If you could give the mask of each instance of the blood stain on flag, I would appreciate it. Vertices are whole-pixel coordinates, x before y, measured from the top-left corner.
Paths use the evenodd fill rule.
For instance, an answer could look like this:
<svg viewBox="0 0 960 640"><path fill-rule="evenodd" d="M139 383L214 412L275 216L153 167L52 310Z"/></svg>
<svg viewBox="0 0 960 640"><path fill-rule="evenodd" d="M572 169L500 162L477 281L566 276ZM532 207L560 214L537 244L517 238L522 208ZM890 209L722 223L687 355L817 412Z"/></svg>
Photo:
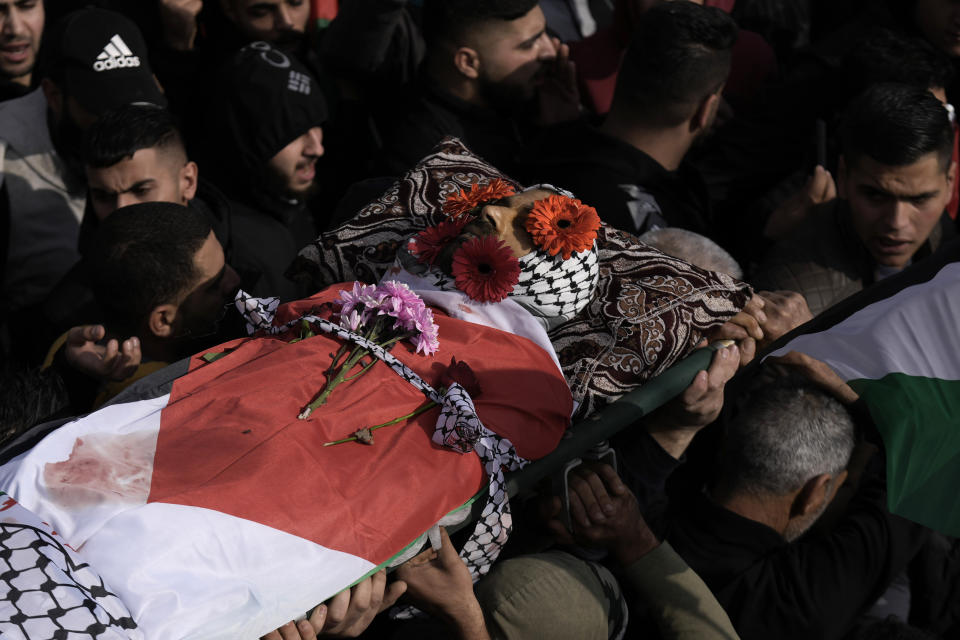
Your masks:
<svg viewBox="0 0 960 640"><path fill-rule="evenodd" d="M72 509L88 507L108 502L145 503L149 494L156 446L156 432L136 432L122 435L102 433L93 433L76 439L68 460L45 464L44 479L54 500L64 507Z"/></svg>

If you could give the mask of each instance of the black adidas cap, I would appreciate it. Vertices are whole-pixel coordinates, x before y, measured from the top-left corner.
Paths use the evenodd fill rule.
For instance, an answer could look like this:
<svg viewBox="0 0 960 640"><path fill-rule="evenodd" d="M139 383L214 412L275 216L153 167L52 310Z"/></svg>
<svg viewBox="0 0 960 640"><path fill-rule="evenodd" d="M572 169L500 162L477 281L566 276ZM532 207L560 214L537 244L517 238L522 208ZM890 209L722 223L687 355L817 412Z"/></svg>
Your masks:
<svg viewBox="0 0 960 640"><path fill-rule="evenodd" d="M44 73L62 85L66 93L95 115L127 104L146 103L166 107L166 100L155 80L148 62L146 45L140 31L134 23L120 14L102 9L88 8L69 13L55 25L50 35L44 39L50 48L44 51L43 66Z"/></svg>

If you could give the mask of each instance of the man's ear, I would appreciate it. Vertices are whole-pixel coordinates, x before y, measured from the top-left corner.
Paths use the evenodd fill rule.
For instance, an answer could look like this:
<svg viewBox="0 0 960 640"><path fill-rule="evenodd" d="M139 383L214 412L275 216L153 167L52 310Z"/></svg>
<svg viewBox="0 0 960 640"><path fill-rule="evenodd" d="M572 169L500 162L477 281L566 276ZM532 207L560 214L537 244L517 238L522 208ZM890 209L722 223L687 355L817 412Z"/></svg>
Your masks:
<svg viewBox="0 0 960 640"><path fill-rule="evenodd" d="M61 119L64 109L63 98L63 94L58 86L50 79L45 77L41 81L41 87L48 105L54 115L54 119L57 123Z"/></svg>
<svg viewBox="0 0 960 640"><path fill-rule="evenodd" d="M695 133L703 131L709 128L713 122L720 105L721 99L721 91L707 95L700 103L691 120L691 132Z"/></svg>
<svg viewBox="0 0 960 640"><path fill-rule="evenodd" d="M185 199L184 205L195 197L198 185L198 175L199 171L196 162L189 161L181 168L179 176L181 196Z"/></svg>
<svg viewBox="0 0 960 640"><path fill-rule="evenodd" d="M816 476L807 481L797 494L791 506L791 518L807 516L816 512L834 497L836 490L841 484L846 475L845 471L837 477L836 487L831 487L832 475L824 473ZM827 495L828 488L832 490L831 495Z"/></svg>
<svg viewBox="0 0 960 640"><path fill-rule="evenodd" d="M478 78L480 69L480 62L479 55L476 50L465 46L460 46L454 53L454 65L459 72L466 77L472 79Z"/></svg>
<svg viewBox="0 0 960 640"><path fill-rule="evenodd" d="M950 164L947 170L947 179L948 191L952 194L953 186L957 179L957 163L951 160Z"/></svg>
<svg viewBox="0 0 960 640"><path fill-rule="evenodd" d="M175 304L167 303L156 306L150 313L147 320L148 328L153 335L159 338L165 339L173 336L174 330L174 324L179 307Z"/></svg>

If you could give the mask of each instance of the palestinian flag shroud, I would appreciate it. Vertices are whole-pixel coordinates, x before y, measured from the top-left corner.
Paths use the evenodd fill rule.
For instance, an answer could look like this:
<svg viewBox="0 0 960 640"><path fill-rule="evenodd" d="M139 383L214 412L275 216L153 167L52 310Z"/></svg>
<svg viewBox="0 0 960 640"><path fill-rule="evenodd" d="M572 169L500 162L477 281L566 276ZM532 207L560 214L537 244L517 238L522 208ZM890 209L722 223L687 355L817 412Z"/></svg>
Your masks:
<svg viewBox="0 0 960 640"><path fill-rule="evenodd" d="M960 269L958 245L952 244L947 253L920 264L839 305L811 323L813 332L793 338L771 355L782 355L793 349L826 363L864 399L884 440L887 456L888 499L890 511L950 535L960 536L960 500L956 499L960 483Z"/></svg>
<svg viewBox="0 0 960 640"><path fill-rule="evenodd" d="M407 413L424 403L424 395L382 362L353 382L342 384L309 420L297 420L297 415L323 384L323 375L340 343L323 334L291 344L289 335L239 340L214 349L227 355L208 363L196 355L168 392L162 386L143 400L115 404L54 431L32 449L0 468L0 487L56 529L114 589L148 638L254 638L297 616L386 563L449 512L470 501L487 484L481 460L431 443L439 408L376 433L374 446L350 443L326 448L322 444ZM540 458L555 447L568 423L573 404L566 383L550 355L528 339L435 314L441 342L440 353L428 358L399 343L392 353L429 383L437 384L452 356L471 365L483 390L474 402L484 426L510 440L522 458ZM279 308L278 324L334 300L340 288L332 288L310 299Z"/></svg>

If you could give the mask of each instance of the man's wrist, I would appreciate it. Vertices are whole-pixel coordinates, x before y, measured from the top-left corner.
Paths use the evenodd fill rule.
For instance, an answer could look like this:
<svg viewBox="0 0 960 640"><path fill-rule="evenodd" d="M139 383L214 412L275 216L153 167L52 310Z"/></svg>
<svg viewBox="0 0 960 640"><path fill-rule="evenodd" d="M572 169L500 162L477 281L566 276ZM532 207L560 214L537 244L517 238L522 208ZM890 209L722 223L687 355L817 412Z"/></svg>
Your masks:
<svg viewBox="0 0 960 640"><path fill-rule="evenodd" d="M476 600L463 606L443 610L443 615L448 625L455 628L460 638L464 640L477 640L487 637L486 627L481 607Z"/></svg>
<svg viewBox="0 0 960 640"><path fill-rule="evenodd" d="M611 553L616 561L623 567L628 567L658 547L660 543L649 528L643 523L639 523L635 528L635 535L631 535L621 543L611 548Z"/></svg>
<svg viewBox="0 0 960 640"><path fill-rule="evenodd" d="M702 427L694 427L674 426L670 427L661 425L655 422L652 422L647 425L648 432L661 447L668 454L675 459L679 460L682 456L695 436Z"/></svg>

